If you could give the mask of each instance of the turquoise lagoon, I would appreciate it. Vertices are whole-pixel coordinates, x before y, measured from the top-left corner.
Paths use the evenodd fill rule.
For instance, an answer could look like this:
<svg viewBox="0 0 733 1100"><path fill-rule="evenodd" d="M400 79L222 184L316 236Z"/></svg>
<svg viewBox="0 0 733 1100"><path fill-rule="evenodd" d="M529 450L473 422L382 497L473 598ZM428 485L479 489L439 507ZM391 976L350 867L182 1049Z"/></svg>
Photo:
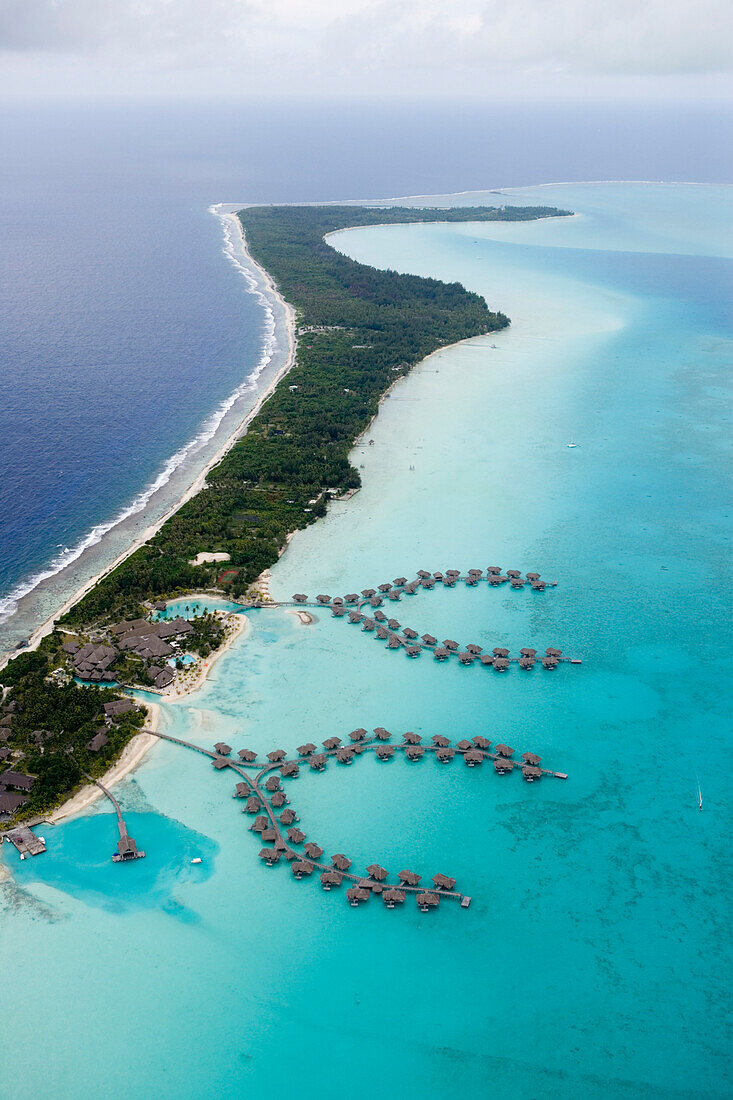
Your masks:
<svg viewBox="0 0 733 1100"><path fill-rule="evenodd" d="M461 588L405 597L394 611L405 626L487 646L558 645L584 664L508 675L407 658L327 613L307 627L285 610L249 612L250 627L197 694L161 710L165 730L203 745L221 739L265 752L365 726L505 740L571 777L534 784L454 763L380 764L370 757L289 782L288 793L309 838L356 861L454 875L474 900L467 911L445 902L436 914L349 907L342 895L261 866L229 774L216 773L196 754L162 743L117 791L149 856L137 867L102 865L115 820L101 811L46 833L50 852L29 864L5 855L14 878L3 886L2 951L4 982L20 992L17 1026L3 1044L2 1068L16 1096L92 1097L102 1071L109 1097L236 1097L274 1087L305 1100L390 1091L403 1097L723 1097L729 1095L728 937L730 808L725 763L729 743L730 613L729 375L731 340L730 188L575 185L511 192L511 202L554 202L578 212L577 219L532 225L383 227L340 233L333 243L362 261L461 281L513 317L510 330L439 352L396 386L353 456L365 479L361 493L296 538L273 571L272 594L346 592L424 568L517 567L560 582L546 593ZM435 203L505 201L501 196L470 195Z"/></svg>

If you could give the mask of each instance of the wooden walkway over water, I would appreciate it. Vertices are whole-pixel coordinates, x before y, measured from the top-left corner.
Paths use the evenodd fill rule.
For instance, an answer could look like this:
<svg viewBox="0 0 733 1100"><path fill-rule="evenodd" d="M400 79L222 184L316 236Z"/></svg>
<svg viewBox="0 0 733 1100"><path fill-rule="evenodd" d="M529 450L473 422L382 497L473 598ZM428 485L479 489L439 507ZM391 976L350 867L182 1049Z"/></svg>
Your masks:
<svg viewBox="0 0 733 1100"><path fill-rule="evenodd" d="M538 573L528 573L523 578L519 570L508 570L504 574L497 565L484 570L472 569L463 574L458 569L432 573L421 569L412 581L404 577L340 597L322 594L310 600L304 593L295 594L292 600L268 603L258 602L257 607L291 607L297 609L330 610L334 617L342 618L385 643L388 649L405 652L408 657L415 658L428 651L440 662L456 659L464 666L476 664L503 674L514 663L527 672L538 664L548 670L555 669L560 663L581 664L581 659L564 656L561 649L549 646L543 655L530 646L520 648L518 656L511 656L509 649L498 645L487 654L481 646L474 643L463 645L452 639L441 641L429 633L420 635L417 630L402 626L395 616L396 604L405 596L415 595L419 590L433 590L439 585L453 589L458 583L477 588L481 583L493 588L507 586L513 591L529 588L536 593L557 585L556 581L545 582Z"/></svg>
<svg viewBox="0 0 733 1100"><path fill-rule="evenodd" d="M117 845L117 850L112 856L112 862L124 862L145 857L145 852L138 849L136 843L129 835L119 803L109 789L99 781L82 772L86 779L99 788L112 804L116 812L118 828L120 838Z"/></svg>
<svg viewBox="0 0 733 1100"><path fill-rule="evenodd" d="M296 878L308 877L318 869L324 890L340 886L344 880L353 884L346 892L352 906L362 903L379 894L390 909L403 902L407 894L414 894L422 911L437 907L441 898L456 900L465 908L470 904L471 897L455 889L455 880L441 874L434 876L432 887L420 886L421 876L409 871L399 872L396 882L388 882L388 872L378 864L371 864L361 876L351 869L351 861L339 854L326 861L321 847L306 840L306 835L295 826L299 818L288 806L289 800L282 786L283 779L297 778L301 767L308 765L312 770L322 771L330 759L347 766L364 753L372 751L380 760L388 761L401 751L408 761L417 762L430 752L443 764L462 756L466 765L475 767L490 759L499 775L520 770L527 782L534 782L544 776L566 779L566 774L539 767L540 757L526 752L520 762L512 759L514 750L500 743L490 752L491 744L486 738L478 737L451 745L447 738L436 735L429 744L423 744L420 736L408 732L401 743L391 744L391 734L380 726L370 736L365 729L353 730L346 745L337 737L328 738L319 750L312 742L298 747L298 756L289 758L283 749L266 753L268 762L257 762L257 754L247 749L240 750L237 760L231 759L231 747L219 742L213 750L157 731L148 731L163 740L183 746L209 758L217 770L229 769L241 777L233 797L245 800L244 812L255 817L250 829L259 833L264 844L259 856L272 867L282 859L290 862Z"/></svg>

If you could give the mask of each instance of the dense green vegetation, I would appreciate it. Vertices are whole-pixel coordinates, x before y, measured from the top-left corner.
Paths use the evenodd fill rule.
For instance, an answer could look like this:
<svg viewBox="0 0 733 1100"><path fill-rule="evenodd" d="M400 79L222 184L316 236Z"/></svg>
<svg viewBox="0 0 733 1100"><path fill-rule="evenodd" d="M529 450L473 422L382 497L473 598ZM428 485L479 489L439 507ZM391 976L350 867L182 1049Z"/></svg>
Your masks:
<svg viewBox="0 0 733 1100"><path fill-rule="evenodd" d="M457 208L437 210L324 206L320 207L254 207L239 213L252 256L275 278L285 298L295 306L301 331L296 366L277 388L246 434L209 475L207 488L183 506L149 542L103 580L68 614L67 621L86 622L139 613L139 601L217 584L222 568L188 565L200 551L226 551L232 558L226 581L235 597L280 555L289 532L307 525L324 513L329 492L359 487L359 473L347 460L350 447L377 411L379 399L395 378L440 346L507 326L506 316L490 311L482 298L458 284L374 269L343 256L323 241L324 234L345 227L390 222L526 220L565 212L544 208Z"/></svg>
<svg viewBox="0 0 733 1100"><path fill-rule="evenodd" d="M101 776L118 756L129 739L143 725L144 713L137 708L104 723L103 705L120 697L115 690L79 686L63 674L58 679L50 674L64 665L59 635L54 634L42 641L37 650L20 655L0 674L7 691L3 699L3 712L11 715L11 725L6 728L7 738L2 744L14 754L4 766L35 776L36 780L28 802L16 816L21 819L36 816L54 807L84 781L82 771L94 777ZM108 742L95 754L87 746L99 728L103 728Z"/></svg>
<svg viewBox="0 0 733 1100"><path fill-rule="evenodd" d="M280 555L289 533L324 515L329 496L360 486L359 473L347 460L352 445L377 412L379 400L395 379L440 346L505 327L509 322L503 314L490 311L482 298L455 283L379 270L352 261L324 242L324 234L346 227L382 223L523 220L568 213L548 208L456 208L441 210L325 206L321 207L256 207L239 212L252 257L275 278L284 297L295 307L300 335L296 364L252 422L248 432L210 473L205 489L179 509L150 541L103 579L61 620L84 629L85 636L104 634L105 623L145 615L141 602L224 584L236 598ZM137 710L106 725L107 744L96 754L86 747L100 723L101 706L116 693L69 683L60 635L55 632L34 651L18 655L0 674L5 690L2 708L13 707L10 747L25 754L19 766L38 777L29 805L17 816L29 816L48 809L79 785L82 770L96 777L106 769L144 718ZM205 657L223 641L221 625L212 615L197 619L185 646ZM150 663L125 652L118 657L111 671L122 681L143 679ZM191 566L188 562L201 552L227 552L232 560L225 566Z"/></svg>

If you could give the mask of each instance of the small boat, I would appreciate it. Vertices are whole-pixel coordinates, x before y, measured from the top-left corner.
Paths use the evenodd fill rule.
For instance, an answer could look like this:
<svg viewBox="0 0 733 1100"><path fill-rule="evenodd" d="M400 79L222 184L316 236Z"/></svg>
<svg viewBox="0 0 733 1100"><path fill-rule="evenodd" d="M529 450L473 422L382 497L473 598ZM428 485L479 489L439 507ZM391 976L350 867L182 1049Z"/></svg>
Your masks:
<svg viewBox="0 0 733 1100"><path fill-rule="evenodd" d="M568 449L573 449L578 447L580 445L573 441L569 441L566 445Z"/></svg>
<svg viewBox="0 0 733 1100"><path fill-rule="evenodd" d="M699 780L698 781L698 791L699 805L699 809L702 810L703 808L703 802L700 785Z"/></svg>
<svg viewBox="0 0 733 1100"><path fill-rule="evenodd" d="M202 858L200 857L196 857L190 860L191 864L201 864L202 862Z"/></svg>

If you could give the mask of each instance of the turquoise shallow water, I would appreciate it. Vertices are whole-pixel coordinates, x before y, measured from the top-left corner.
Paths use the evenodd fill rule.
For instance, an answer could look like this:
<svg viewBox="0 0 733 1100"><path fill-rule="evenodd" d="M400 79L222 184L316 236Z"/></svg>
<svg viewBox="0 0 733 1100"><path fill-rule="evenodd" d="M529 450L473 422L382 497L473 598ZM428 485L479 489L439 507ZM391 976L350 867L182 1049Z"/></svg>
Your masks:
<svg viewBox="0 0 733 1100"><path fill-rule="evenodd" d="M118 793L149 856L136 867L104 866L114 820L101 812L46 833L48 856L24 863L4 892L2 972L22 989L24 1016L43 1019L43 1055L31 1034L14 1035L0 1056L19 1096L92 1097L101 1061L108 1096L233 1097L278 1086L300 1097L370 1096L387 1086L405 1097L721 1097L729 1095L728 933L730 813L724 762L729 742L730 628L729 374L731 342L728 189L572 186L538 193L582 213L578 220L479 232L469 227L391 227L340 234L337 246L368 262L463 281L513 316L510 331L441 352L395 388L354 458L365 476L362 492L293 541L273 572L272 594L344 592L424 568L532 567L560 585L543 593L463 588L404 598L395 611L402 624L486 646L558 645L584 665L522 675L409 660L328 614L307 628L283 610L250 613L251 627L196 696L163 710L164 729L207 746L220 739L264 752L364 726L505 740L571 776L530 786L489 769L360 759L350 768L303 774L287 788L309 838L356 861L452 874L474 901L467 911L445 903L436 914L347 907L344 897L261 866L228 777L177 746L162 744Z"/></svg>

